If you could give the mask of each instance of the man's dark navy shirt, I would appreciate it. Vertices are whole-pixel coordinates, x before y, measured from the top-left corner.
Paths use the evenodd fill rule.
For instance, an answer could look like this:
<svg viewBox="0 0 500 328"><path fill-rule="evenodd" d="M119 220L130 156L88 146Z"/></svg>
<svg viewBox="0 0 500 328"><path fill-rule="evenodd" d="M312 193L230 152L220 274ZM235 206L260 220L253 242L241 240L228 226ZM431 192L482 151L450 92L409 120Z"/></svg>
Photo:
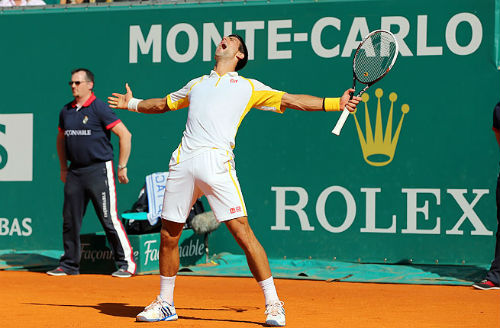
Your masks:
<svg viewBox="0 0 500 328"><path fill-rule="evenodd" d="M96 163L108 161L113 159L113 148L110 141L111 137L110 130L121 121L110 107L93 94L78 111L74 101L65 105L60 112L59 121L59 129L64 133L65 137L66 156L71 163L71 167L78 167L90 165Z"/></svg>
<svg viewBox="0 0 500 328"><path fill-rule="evenodd" d="M493 129L499 132L500 132L500 103L498 103L495 108L493 114Z"/></svg>

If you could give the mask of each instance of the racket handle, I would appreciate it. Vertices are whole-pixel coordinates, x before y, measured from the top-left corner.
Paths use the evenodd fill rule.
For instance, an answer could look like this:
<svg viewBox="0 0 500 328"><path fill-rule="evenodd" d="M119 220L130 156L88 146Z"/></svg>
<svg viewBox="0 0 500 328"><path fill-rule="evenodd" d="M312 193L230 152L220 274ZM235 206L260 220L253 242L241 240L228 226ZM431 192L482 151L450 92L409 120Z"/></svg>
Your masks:
<svg viewBox="0 0 500 328"><path fill-rule="evenodd" d="M346 108L345 107L341 115L336 124L336 125L332 131L332 133L338 136L339 135L340 135L341 130L350 113L348 109Z"/></svg>

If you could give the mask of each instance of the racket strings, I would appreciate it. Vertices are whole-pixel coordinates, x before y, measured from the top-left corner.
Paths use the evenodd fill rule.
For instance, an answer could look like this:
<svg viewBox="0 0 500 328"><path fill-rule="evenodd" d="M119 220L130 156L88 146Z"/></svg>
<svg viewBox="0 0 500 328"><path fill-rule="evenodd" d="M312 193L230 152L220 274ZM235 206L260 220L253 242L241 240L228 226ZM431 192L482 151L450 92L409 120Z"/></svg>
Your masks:
<svg viewBox="0 0 500 328"><path fill-rule="evenodd" d="M354 72L359 81L366 84L375 81L385 74L390 68L396 53L397 48L395 39L390 34L381 32L373 34L365 40L356 53L354 61Z"/></svg>

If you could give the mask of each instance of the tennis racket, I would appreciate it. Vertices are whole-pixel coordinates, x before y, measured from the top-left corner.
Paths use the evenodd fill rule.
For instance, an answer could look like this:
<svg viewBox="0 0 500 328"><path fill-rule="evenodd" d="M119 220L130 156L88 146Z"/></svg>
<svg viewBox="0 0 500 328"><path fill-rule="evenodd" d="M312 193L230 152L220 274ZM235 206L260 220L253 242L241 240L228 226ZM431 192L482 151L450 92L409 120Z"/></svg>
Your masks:
<svg viewBox="0 0 500 328"><path fill-rule="evenodd" d="M355 89L356 81L366 85L357 95L359 97L372 85L384 77L392 68L398 56L398 44L394 36L391 32L384 30L376 30L369 33L362 41L359 45L354 55L353 62L353 84L352 88ZM339 135L342 128L350 112L345 107L335 127L332 131L333 134ZM354 97L352 92L349 99Z"/></svg>

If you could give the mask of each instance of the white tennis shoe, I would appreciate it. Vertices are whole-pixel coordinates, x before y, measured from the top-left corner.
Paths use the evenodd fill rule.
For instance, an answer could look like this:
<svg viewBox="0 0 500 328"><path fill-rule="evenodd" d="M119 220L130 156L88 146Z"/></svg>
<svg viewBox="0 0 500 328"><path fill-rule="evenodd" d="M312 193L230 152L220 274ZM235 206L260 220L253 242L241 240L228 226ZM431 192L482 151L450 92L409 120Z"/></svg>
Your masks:
<svg viewBox="0 0 500 328"><path fill-rule="evenodd" d="M286 323L285 318L284 302L280 301L270 304L266 305L266 309L265 314L267 314L266 323L267 325L274 326L281 326L279 327L285 326Z"/></svg>
<svg viewBox="0 0 500 328"><path fill-rule="evenodd" d="M140 313L136 317L136 321L150 322L165 321L173 321L178 319L176 312L175 307L162 299L160 295L158 295L155 301L154 301L148 306Z"/></svg>

